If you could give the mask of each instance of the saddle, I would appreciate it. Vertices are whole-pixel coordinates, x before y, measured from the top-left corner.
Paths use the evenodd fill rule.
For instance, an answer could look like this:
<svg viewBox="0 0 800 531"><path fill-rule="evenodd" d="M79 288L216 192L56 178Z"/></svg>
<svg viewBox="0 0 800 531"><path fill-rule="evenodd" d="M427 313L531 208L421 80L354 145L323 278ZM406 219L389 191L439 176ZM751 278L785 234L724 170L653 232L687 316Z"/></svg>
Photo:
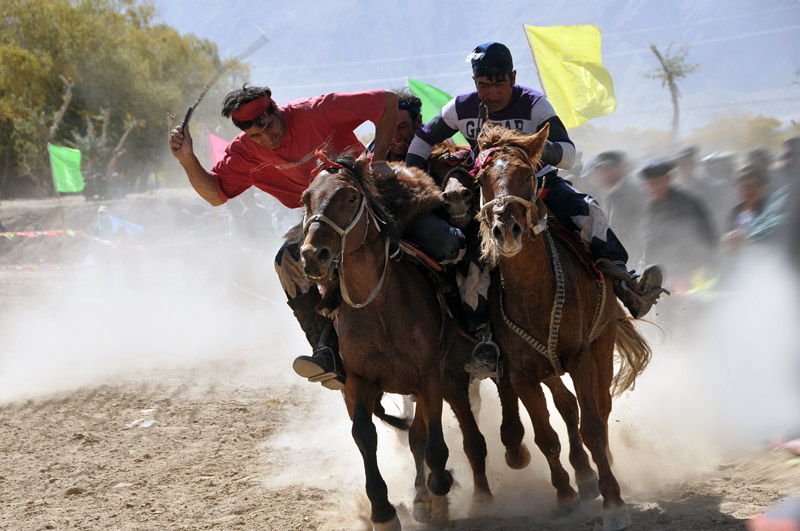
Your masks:
<svg viewBox="0 0 800 531"><path fill-rule="evenodd" d="M584 244L575 232L570 230L561 223L555 216L548 216L548 228L552 234L568 247L588 271L595 277L598 282L602 282L604 278L603 274L598 268L589 253Z"/></svg>

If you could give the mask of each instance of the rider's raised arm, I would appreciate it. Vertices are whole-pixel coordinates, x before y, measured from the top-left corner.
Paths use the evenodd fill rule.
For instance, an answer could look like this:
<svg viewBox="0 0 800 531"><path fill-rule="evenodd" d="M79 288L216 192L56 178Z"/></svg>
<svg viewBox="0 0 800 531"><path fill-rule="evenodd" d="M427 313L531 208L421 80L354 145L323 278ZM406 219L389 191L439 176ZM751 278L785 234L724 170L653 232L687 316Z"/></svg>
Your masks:
<svg viewBox="0 0 800 531"><path fill-rule="evenodd" d="M576 158L576 150L574 144L569 137L565 126L556 113L550 102L545 98L540 98L533 106L531 112L531 119L537 123L537 131L541 130L547 122L550 126L548 140L542 155L543 164L562 169L572 169Z"/></svg>
<svg viewBox="0 0 800 531"><path fill-rule="evenodd" d="M388 153L392 146L392 142L397 120L398 106L398 95L392 91L385 91L385 101L383 113L380 118L375 124L376 129L374 147L373 153L383 154ZM383 158L383 162L385 162L385 155Z"/></svg>
<svg viewBox="0 0 800 531"><path fill-rule="evenodd" d="M180 126L172 130L170 136L170 145L173 155L178 159L186 174L191 185L200 196L213 206L219 206L225 202L219 195L215 179L209 172L205 170L197 158L193 151L193 144L188 124L184 133Z"/></svg>
<svg viewBox="0 0 800 531"><path fill-rule="evenodd" d="M427 164L427 160L433 148L433 146L451 137L459 131L458 126L458 122L455 110L455 99L452 99L444 106L439 114L421 127L416 133L409 147L405 162L409 166L417 167L424 170Z"/></svg>

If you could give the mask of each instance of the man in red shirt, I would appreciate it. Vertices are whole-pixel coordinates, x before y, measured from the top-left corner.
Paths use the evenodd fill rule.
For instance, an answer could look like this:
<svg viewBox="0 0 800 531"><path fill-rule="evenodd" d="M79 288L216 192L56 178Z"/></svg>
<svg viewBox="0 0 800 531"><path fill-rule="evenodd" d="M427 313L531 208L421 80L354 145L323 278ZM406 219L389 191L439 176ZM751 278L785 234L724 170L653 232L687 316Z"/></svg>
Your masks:
<svg viewBox="0 0 800 531"><path fill-rule="evenodd" d="M348 152L357 157L365 149L353 131L367 120L376 124L375 153L387 154L392 146L398 111L398 96L390 91L378 90L353 93L335 93L294 101L280 107L272 100L270 88L265 87L245 87L227 94L223 102L222 115L230 118L242 132L226 148L224 158L209 171L202 167L194 153L189 127L183 132L179 126L172 130L169 143L173 154L183 167L192 186L203 199L213 206L219 206L253 185L272 195L289 208L301 207L300 197L310 183L312 171L317 165L317 150L339 155ZM344 377L338 357L338 341L330 320L316 313L315 308L320 300L318 288L305 277L300 262L299 245L285 242L276 256L276 269L290 306L314 349L314 356L299 356L292 366L298 374L331 389L343 389ZM372 157L371 168L385 179L396 177L383 156Z"/></svg>

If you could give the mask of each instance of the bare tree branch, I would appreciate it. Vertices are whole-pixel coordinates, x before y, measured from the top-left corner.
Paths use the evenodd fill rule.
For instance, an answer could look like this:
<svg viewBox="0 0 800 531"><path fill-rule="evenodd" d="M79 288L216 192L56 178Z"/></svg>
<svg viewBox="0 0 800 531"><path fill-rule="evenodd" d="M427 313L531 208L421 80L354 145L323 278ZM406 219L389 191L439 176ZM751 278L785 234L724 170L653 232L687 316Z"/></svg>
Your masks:
<svg viewBox="0 0 800 531"><path fill-rule="evenodd" d="M130 132L135 128L138 122L135 120L127 121L125 130L119 141L112 151L111 157L108 164L106 175L112 177L118 158L125 153L124 145Z"/></svg>
<svg viewBox="0 0 800 531"><path fill-rule="evenodd" d="M72 90L74 83L68 80L65 76L60 74L59 77L66 87L66 90L63 103L59 110L55 114L53 123L49 130L47 141L49 144L54 139L64 115L69 106L73 95Z"/></svg>

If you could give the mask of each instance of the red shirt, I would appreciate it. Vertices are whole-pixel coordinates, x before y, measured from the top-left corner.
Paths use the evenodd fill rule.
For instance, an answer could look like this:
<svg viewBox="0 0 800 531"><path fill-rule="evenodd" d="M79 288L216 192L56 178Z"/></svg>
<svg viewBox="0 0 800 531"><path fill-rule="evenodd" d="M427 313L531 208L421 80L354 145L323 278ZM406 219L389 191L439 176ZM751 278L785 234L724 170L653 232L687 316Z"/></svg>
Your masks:
<svg viewBox="0 0 800 531"><path fill-rule="evenodd" d="M312 171L317 165L316 150L322 148L337 155L349 151L357 157L365 148L352 131L366 121L377 123L383 114L385 106L385 90L352 93L333 93L313 98L296 100L280 108L286 121L286 133L280 146L274 151L259 145L242 132L227 146L224 158L216 164L210 173L214 176L220 197L225 201L240 194L253 185L273 196L289 208L301 207L300 197L309 185Z"/></svg>

